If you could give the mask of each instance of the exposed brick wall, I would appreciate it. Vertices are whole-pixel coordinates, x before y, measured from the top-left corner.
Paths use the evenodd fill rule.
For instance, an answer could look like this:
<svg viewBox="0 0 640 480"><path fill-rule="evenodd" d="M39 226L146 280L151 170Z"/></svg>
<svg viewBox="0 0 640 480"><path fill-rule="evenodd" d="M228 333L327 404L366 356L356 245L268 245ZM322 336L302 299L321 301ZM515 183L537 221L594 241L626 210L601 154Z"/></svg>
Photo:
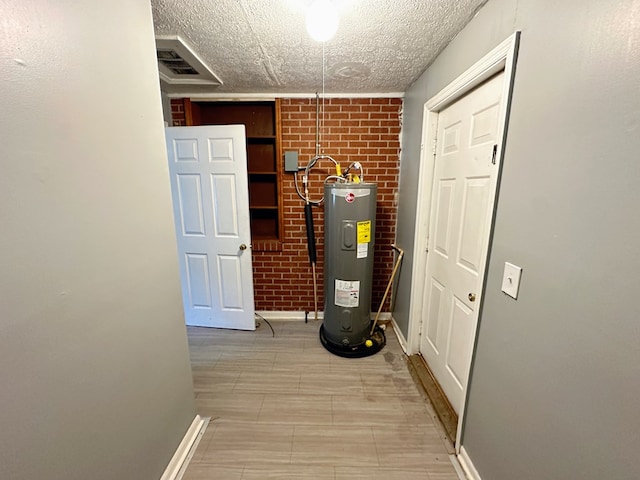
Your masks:
<svg viewBox="0 0 640 480"><path fill-rule="evenodd" d="M324 99L324 117L321 130L322 153L332 156L345 168L357 160L363 165L365 181L376 183L378 188L372 311L377 312L391 273L395 257L390 246L394 242L397 213L395 198L398 187L402 99L397 98ZM314 311L313 283L307 250L303 203L296 193L293 174L283 174L284 233L281 251L252 251L256 310L275 311ZM299 164L304 165L315 155L316 113L316 100L312 99L281 99L282 150L298 150ZM314 207L314 223L316 232L318 291L318 308L323 311L323 208ZM321 199L324 177L334 171L330 162L325 160L318 163L310 178L310 194L312 199ZM183 99L171 99L172 125L181 126L186 124ZM389 297L382 312L389 311Z"/></svg>
<svg viewBox="0 0 640 480"><path fill-rule="evenodd" d="M185 126L186 124L185 116L184 105L183 99L171 99L171 110L172 120L171 122L172 126Z"/></svg>
<svg viewBox="0 0 640 480"><path fill-rule="evenodd" d="M378 193L372 310L377 311L392 270L394 258L390 245L394 242L397 210L394 201L398 186L401 116L402 100L397 98L347 99L340 98L324 100L324 118L321 138L322 152L333 157L345 168L352 162L358 161L364 166L365 180L378 184ZM292 174L285 174L283 184L284 216L284 234L282 252L253 252L255 300L257 310L274 310L313 311L313 285L307 250L303 203L296 193ZM305 165L315 155L316 99L282 99L282 149L299 151L299 165ZM314 223L316 232L319 309L323 310L323 209L314 207ZM310 193L312 199L321 199L324 176L334 171L330 162L325 160L318 163L312 172ZM388 311L388 298L383 311Z"/></svg>

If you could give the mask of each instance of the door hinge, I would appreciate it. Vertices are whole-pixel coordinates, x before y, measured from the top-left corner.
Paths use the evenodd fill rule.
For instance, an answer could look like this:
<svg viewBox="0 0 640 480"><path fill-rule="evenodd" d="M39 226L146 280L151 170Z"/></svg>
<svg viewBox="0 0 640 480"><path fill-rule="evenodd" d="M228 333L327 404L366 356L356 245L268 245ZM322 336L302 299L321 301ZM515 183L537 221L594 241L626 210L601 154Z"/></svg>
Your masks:
<svg viewBox="0 0 640 480"><path fill-rule="evenodd" d="M436 155L437 147L437 139L435 139L433 140L432 149L432 154L435 158Z"/></svg>
<svg viewBox="0 0 640 480"><path fill-rule="evenodd" d="M493 147L492 158L491 162L494 166L496 163L497 151L498 145L496 144L495 143Z"/></svg>

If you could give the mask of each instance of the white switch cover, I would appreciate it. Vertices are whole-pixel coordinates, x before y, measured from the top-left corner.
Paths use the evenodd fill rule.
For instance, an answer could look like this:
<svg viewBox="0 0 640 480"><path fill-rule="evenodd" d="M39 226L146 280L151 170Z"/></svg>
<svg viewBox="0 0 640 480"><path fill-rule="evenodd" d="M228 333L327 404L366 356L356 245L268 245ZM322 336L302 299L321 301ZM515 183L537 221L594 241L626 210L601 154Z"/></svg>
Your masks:
<svg viewBox="0 0 640 480"><path fill-rule="evenodd" d="M518 292L522 268L507 262L505 262L505 266L504 271L502 285L502 291L515 299L517 299Z"/></svg>

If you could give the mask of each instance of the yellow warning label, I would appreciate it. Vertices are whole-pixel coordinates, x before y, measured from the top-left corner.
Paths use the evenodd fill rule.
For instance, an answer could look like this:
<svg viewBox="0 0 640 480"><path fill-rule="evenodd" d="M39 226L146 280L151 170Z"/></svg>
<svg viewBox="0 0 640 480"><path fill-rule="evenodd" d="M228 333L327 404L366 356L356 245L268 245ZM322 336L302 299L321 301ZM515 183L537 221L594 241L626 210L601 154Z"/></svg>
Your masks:
<svg viewBox="0 0 640 480"><path fill-rule="evenodd" d="M371 239L371 221L370 220L366 221L357 222L357 244L364 243L370 243Z"/></svg>

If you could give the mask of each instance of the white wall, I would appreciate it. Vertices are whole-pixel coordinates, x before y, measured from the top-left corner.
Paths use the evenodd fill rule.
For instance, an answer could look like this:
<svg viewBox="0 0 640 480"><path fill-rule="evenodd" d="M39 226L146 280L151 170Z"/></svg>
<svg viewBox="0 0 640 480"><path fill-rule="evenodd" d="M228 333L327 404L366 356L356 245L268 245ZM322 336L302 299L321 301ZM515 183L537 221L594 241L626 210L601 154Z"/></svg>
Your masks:
<svg viewBox="0 0 640 480"><path fill-rule="evenodd" d="M0 479L158 479L195 415L190 370L182 312L150 6L147 0L82 1L6 0L0 3L0 230Z"/></svg>
<svg viewBox="0 0 640 480"><path fill-rule="evenodd" d="M640 479L640 465L636 459L640 446L640 421L637 412L640 395L640 326L636 305L640 264L640 216L636 211L640 203L640 0L583 1L491 0L408 92L406 109L415 112L430 97L514 30L522 31L505 156L476 354L471 377L463 444L483 480L565 480ZM514 301L499 290L505 260L524 267L518 300ZM403 158L402 182L409 183L417 168L417 157ZM420 140L416 133L404 136L403 151L415 152ZM411 230L411 210L406 208L399 229Z"/></svg>

